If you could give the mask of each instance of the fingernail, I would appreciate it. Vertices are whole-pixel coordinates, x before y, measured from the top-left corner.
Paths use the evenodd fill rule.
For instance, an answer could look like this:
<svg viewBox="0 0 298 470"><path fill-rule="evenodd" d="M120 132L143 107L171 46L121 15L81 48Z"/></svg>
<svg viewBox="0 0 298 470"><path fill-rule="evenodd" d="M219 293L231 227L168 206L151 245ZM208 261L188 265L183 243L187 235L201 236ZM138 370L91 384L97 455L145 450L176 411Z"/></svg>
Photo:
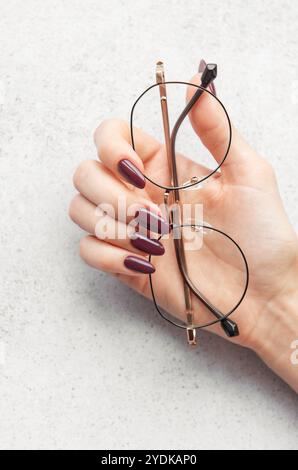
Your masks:
<svg viewBox="0 0 298 470"><path fill-rule="evenodd" d="M151 263L146 260L143 259L136 256L127 256L124 261L124 265L129 269L142 273L147 274L151 274L155 272L155 268L154 267Z"/></svg>
<svg viewBox="0 0 298 470"><path fill-rule="evenodd" d="M135 232L132 236L131 240L131 244L136 248L149 254L157 256L163 255L165 251L164 246L157 240L151 239L140 233Z"/></svg>
<svg viewBox="0 0 298 470"><path fill-rule="evenodd" d="M202 73L204 70L206 66L207 65L205 60L203 58L200 62L198 70L199 73Z"/></svg>
<svg viewBox="0 0 298 470"><path fill-rule="evenodd" d="M205 60L203 58L200 62L198 69L198 72L201 73L205 70L207 64ZM210 86L209 84L209 89L215 96L217 95L216 90L216 88L214 82L211 82Z"/></svg>
<svg viewBox="0 0 298 470"><path fill-rule="evenodd" d="M152 212L145 208L141 208L136 212L135 217L136 218L139 225L155 233L161 234L165 234L169 232L170 228L168 223L160 216L159 215Z"/></svg>
<svg viewBox="0 0 298 470"><path fill-rule="evenodd" d="M121 175L131 184L137 187L138 188L143 189L145 186L145 179L142 173L130 160L126 159L122 159L118 164L118 169Z"/></svg>

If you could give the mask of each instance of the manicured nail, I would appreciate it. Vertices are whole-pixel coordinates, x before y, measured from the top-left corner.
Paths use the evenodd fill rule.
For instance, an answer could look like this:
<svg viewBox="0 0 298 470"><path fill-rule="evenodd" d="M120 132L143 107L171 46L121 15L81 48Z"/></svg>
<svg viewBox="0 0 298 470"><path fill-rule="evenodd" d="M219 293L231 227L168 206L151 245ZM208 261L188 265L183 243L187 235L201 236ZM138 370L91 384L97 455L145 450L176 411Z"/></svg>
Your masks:
<svg viewBox="0 0 298 470"><path fill-rule="evenodd" d="M205 69L207 64L205 60L203 58L200 62L198 70L199 73L202 73ZM211 82L211 84L209 86L210 91L216 96L216 89L214 83L215 82Z"/></svg>
<svg viewBox="0 0 298 470"><path fill-rule="evenodd" d="M146 260L143 259L136 256L127 256L124 261L124 265L129 269L142 273L147 274L151 274L155 272L155 268L154 267L151 263Z"/></svg>
<svg viewBox="0 0 298 470"><path fill-rule="evenodd" d="M118 164L118 169L121 175L131 184L137 187L138 188L143 189L145 186L145 179L142 173L130 160L126 159L122 159Z"/></svg>
<svg viewBox="0 0 298 470"><path fill-rule="evenodd" d="M203 58L200 62L198 70L199 73L202 73L204 70L207 64L206 63L204 59Z"/></svg>
<svg viewBox="0 0 298 470"><path fill-rule="evenodd" d="M161 234L165 234L169 232L170 228L168 223L160 216L156 214L145 208L141 208L136 212L135 217L136 218L139 225L155 233Z"/></svg>
<svg viewBox="0 0 298 470"><path fill-rule="evenodd" d="M137 232L136 232L132 235L131 240L131 244L136 248L147 253L155 256L159 256L164 254L165 250L163 245L157 240L149 238L142 234Z"/></svg>

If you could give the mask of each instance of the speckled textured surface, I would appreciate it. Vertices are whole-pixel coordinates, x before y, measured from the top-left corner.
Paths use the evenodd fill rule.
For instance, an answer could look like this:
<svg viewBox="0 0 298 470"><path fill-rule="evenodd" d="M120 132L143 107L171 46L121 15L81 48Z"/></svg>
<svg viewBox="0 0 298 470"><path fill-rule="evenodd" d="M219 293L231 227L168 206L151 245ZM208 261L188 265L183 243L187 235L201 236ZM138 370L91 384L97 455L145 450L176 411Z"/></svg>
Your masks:
<svg viewBox="0 0 298 470"><path fill-rule="evenodd" d="M1 259L0 375L0 448L265 448L297 448L298 401L296 395L276 377L250 352L236 347L207 333L201 333L201 348L189 351L181 335L157 318L150 303L103 274L90 269L79 260L77 249L81 233L67 218L67 207L73 192L70 177L81 159L95 158L91 132L104 117L114 116L126 118L136 90L141 90L153 80L153 65L160 57L166 61L169 78L187 79L195 72L199 59L217 61L220 71L219 92L233 119L251 143L275 165L282 193L292 222L298 227L297 154L298 85L298 3L291 1L136 1L131 0L1 1L0 6Z"/></svg>

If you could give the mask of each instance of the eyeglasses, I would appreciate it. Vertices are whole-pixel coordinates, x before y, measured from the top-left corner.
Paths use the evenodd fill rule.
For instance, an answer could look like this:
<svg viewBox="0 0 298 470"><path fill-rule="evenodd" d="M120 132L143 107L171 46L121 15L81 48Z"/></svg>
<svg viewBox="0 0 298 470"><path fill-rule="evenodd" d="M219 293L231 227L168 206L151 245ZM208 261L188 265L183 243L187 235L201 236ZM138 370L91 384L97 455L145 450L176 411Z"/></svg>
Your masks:
<svg viewBox="0 0 298 470"><path fill-rule="evenodd" d="M185 206L194 206L194 196L199 193L202 184L216 179L220 169L228 156L232 139L232 129L229 116L224 106L216 95L213 82L217 75L217 64L206 64L202 73L200 85L179 81L165 81L164 67L162 61L156 64L156 83L147 88L137 99L131 108L130 121L131 144L134 150L138 152L134 127L136 120L139 127L144 127L148 132L149 116L153 117L151 132L155 134L161 133L164 144L160 153L161 169L150 174L150 167L144 176L148 182L164 191L163 199L171 229L171 240L181 278L171 278L175 270L168 266L159 269L167 269L168 285L176 290L181 287L185 297L181 300L182 309L184 313L183 318L174 317L161 307L158 297L162 298L155 283L156 272L149 275L152 299L160 316L173 325L186 330L188 343L192 345L196 345L196 330L219 323L227 336L234 337L239 335L238 325L229 317L239 306L246 295L249 279L249 272L247 260L239 244L230 236L222 230L214 227L208 221L200 220L192 214L185 221ZM195 104L201 106L203 94L208 96L210 106L214 107L219 115L220 125L226 127L223 155L217 156L215 166L214 160L203 146L199 153L197 147L198 139L191 144L191 151L196 155L200 155L199 159L187 159L177 149L177 143L182 141L183 149L194 137L192 112ZM183 96L192 90L193 93L186 105L177 109L177 92ZM170 94L174 105L175 123L171 131L170 122L172 116L168 106ZM159 113L155 108L158 99L161 110L161 122ZM164 172L163 158L167 158L167 172ZM208 108L204 118L208 120ZM139 125L143 118L144 126ZM191 189L191 198L187 197ZM212 209L209 213L212 219ZM191 204L186 203L190 198ZM148 261L152 261L151 254Z"/></svg>

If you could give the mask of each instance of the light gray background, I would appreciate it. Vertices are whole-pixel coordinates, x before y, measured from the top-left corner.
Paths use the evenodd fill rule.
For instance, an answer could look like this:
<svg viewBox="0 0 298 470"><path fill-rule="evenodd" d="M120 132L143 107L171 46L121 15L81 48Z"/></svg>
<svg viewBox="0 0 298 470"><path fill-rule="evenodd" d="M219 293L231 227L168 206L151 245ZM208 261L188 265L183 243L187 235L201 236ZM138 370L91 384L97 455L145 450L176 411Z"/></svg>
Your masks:
<svg viewBox="0 0 298 470"><path fill-rule="evenodd" d="M157 59L165 60L169 79L189 80L202 57L219 65L218 90L233 119L250 142L275 165L286 207L293 223L298 227L297 150L298 82L298 3L293 1L173 1L125 0L6 1L0 0L0 35L1 234L0 403L0 448L206 448L260 449L297 447L298 400L296 395L264 366L253 353L236 347L207 333L201 333L200 348L189 350L182 335L158 319L151 304L108 277L87 267L78 258L78 243L82 234L67 218L67 207L74 192L71 180L73 171L82 159L95 158L91 132L104 117L126 117L135 95L153 81L154 64Z"/></svg>

